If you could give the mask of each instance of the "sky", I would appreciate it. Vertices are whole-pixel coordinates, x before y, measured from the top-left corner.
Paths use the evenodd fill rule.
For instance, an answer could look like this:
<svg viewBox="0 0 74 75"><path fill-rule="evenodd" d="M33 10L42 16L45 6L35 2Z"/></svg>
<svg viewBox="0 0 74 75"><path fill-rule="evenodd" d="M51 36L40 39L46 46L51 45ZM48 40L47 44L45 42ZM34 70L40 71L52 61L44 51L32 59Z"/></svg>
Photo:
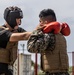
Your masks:
<svg viewBox="0 0 74 75"><path fill-rule="evenodd" d="M24 17L22 20L21 28L22 26L25 30L29 31L33 31L39 23L39 18L38 16L40 11L44 9L50 8L54 10L56 14L57 20L59 22L64 22L68 23L68 26L69 24L71 30L71 34L68 36L66 36L67 44L67 51L69 55L70 60L72 59L72 53L70 53L74 51L74 39L73 41L74 37L74 0L0 0L0 25L3 25L5 21L3 16L4 10L6 7L13 6L17 6L21 8L23 12ZM29 53L27 51L27 45L26 47L27 41L20 41L19 44L18 48L21 49L22 49L22 44L25 44L25 53ZM32 58L35 62L35 56L34 58L35 54L31 54L32 56ZM40 60L40 57L38 57L38 60ZM70 65L71 63L72 65L72 61L70 61Z"/></svg>

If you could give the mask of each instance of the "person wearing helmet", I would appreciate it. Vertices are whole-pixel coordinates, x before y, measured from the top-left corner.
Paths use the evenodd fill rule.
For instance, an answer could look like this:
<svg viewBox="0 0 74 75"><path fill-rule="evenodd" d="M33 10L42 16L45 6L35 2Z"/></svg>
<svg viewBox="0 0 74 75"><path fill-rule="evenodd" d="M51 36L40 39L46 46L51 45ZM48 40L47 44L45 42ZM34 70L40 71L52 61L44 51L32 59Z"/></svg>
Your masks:
<svg viewBox="0 0 74 75"><path fill-rule="evenodd" d="M17 51L18 41L23 40L28 40L28 39L31 34L31 32L27 32L27 31L20 27L18 26L21 24L21 20L23 17L23 13L21 9L19 7L15 6L14 7L12 6L8 7L7 7L4 12L4 17L5 21L6 21L4 25L0 26L0 74L4 74L3 73L6 75L13 75L11 71L11 70L8 69L9 64L10 65L14 65L13 64L15 61L17 57ZM35 28L38 29L39 29L39 25L38 27Z"/></svg>

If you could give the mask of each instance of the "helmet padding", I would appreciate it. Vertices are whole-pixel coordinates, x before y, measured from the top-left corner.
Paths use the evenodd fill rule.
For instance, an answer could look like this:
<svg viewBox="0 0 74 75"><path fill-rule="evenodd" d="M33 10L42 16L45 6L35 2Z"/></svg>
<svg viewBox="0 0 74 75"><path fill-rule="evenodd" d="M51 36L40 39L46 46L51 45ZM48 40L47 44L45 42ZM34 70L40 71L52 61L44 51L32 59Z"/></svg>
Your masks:
<svg viewBox="0 0 74 75"><path fill-rule="evenodd" d="M21 9L17 7L9 7L5 9L4 14L4 18L9 25L13 28L17 25L16 20L16 19L21 18L23 18L23 13Z"/></svg>

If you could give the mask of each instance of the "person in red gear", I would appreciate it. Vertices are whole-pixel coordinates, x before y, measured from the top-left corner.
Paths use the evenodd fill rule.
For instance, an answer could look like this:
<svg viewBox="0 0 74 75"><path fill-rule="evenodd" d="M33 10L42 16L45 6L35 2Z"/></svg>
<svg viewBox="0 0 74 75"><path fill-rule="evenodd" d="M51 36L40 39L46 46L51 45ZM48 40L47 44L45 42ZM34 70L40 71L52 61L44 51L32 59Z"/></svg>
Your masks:
<svg viewBox="0 0 74 75"><path fill-rule="evenodd" d="M68 55L67 54L66 41L65 37L60 33L62 32L57 33L59 34L54 34L55 36L55 41L54 39L55 43L55 47L53 51L52 52L48 51L45 52L41 54L42 68L42 69L46 74L47 75L54 75L52 74L56 75L60 75L65 74L63 75L68 75L69 64L68 63L68 56L67 58ZM46 24L53 22L56 22L57 21L56 16L54 10L50 9L45 9L41 11L39 15L40 21L39 19L40 23L41 24L43 25ZM53 30L51 33L53 34Z"/></svg>
<svg viewBox="0 0 74 75"><path fill-rule="evenodd" d="M56 34L61 32L64 36L66 36L70 35L70 29L69 25L65 22L64 23L60 23L56 21L52 22L45 21L45 23L44 23L46 27L43 29L43 32L45 33L54 32L52 33ZM41 22L41 24L42 24L42 23Z"/></svg>
<svg viewBox="0 0 74 75"><path fill-rule="evenodd" d="M41 54L41 68L43 71L44 73L45 71L45 75L69 75L68 71L69 67L69 64L67 50L67 45L65 36L60 32L62 31L59 31L56 35L54 31L55 30L52 30L52 28L54 29L56 28L57 30L56 26L55 28L54 25L53 26L50 31L48 32L46 32L44 31L47 26L45 28L41 30L33 31L32 36L28 39L30 39L28 42L28 47L27 47L29 52L33 53L37 53L37 52ZM54 11L55 10L49 9L42 9L44 10L40 11L39 16L39 21L41 26L44 26L51 23L51 26L53 21L56 25L55 21L56 22L57 22L56 15ZM48 42L48 46L47 44ZM47 49L46 47L47 45Z"/></svg>

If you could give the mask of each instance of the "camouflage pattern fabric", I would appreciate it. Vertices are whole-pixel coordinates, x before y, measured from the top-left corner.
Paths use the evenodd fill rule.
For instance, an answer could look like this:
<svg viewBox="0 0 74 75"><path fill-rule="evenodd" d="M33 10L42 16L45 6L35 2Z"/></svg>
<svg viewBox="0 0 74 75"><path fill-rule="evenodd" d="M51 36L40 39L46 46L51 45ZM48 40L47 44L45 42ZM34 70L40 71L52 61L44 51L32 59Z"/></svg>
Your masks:
<svg viewBox="0 0 74 75"><path fill-rule="evenodd" d="M27 47L28 51L33 53L38 52L39 53L43 52L47 50L51 50L50 51L54 50L55 44L55 35L52 33L46 34L45 32L45 34L40 30L37 30L33 31L33 32L29 38L27 43Z"/></svg>

